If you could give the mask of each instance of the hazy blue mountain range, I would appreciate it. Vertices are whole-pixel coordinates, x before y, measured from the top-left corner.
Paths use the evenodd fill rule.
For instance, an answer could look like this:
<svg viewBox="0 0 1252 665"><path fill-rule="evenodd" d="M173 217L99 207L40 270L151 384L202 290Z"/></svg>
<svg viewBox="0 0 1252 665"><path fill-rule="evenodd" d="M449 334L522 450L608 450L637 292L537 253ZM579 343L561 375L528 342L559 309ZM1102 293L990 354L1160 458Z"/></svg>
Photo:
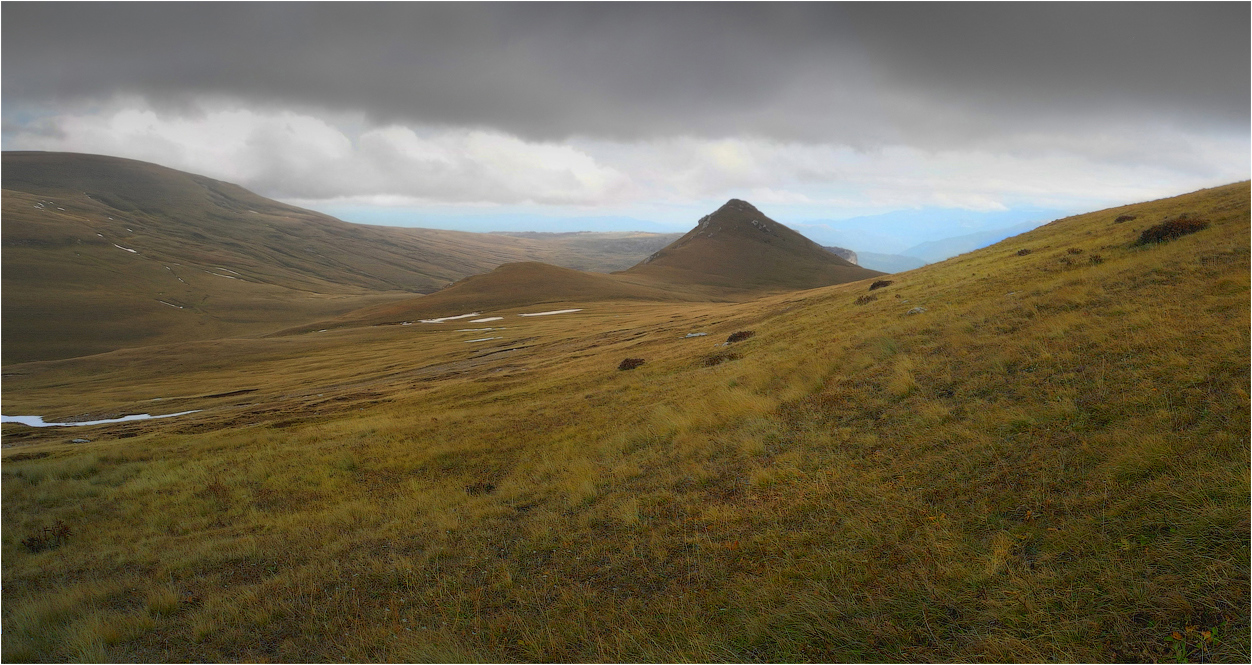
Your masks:
<svg viewBox="0 0 1252 665"><path fill-rule="evenodd" d="M1026 226L1025 230L1067 215L1066 211L1030 207L994 212L980 212L956 209L928 208L898 211L877 215L836 220L824 219L797 221L789 225L820 244L846 247L860 253L907 254L931 261L940 260L913 254L910 250L923 244L976 234Z"/></svg>
<svg viewBox="0 0 1252 665"><path fill-rule="evenodd" d="M896 254L887 254L871 252L858 252L859 265L874 270L891 273L903 272L921 267L927 264L927 261L911 256Z"/></svg>
<svg viewBox="0 0 1252 665"><path fill-rule="evenodd" d="M921 243L902 252L904 256L920 259L928 263L936 262L991 245L1012 236L1031 230L1040 225L1035 223L1027 223L1011 227L980 232Z"/></svg>

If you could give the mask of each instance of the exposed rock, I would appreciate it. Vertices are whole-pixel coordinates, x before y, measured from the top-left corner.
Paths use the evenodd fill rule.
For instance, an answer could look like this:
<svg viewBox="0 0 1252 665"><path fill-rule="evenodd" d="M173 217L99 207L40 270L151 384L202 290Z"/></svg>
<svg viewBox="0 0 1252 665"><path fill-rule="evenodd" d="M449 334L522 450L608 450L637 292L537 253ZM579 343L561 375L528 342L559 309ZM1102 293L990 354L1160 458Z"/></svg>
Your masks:
<svg viewBox="0 0 1252 665"><path fill-rule="evenodd" d="M824 249L855 265L859 265L856 251L840 247L832 246L823 246Z"/></svg>

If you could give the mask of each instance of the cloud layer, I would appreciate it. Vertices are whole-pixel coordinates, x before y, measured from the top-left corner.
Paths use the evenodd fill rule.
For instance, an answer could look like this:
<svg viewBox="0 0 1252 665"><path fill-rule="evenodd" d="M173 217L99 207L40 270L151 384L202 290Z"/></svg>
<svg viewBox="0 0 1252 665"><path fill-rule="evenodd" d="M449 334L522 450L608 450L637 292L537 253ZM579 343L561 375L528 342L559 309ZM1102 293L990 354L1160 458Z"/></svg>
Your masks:
<svg viewBox="0 0 1252 665"><path fill-rule="evenodd" d="M922 205L994 210L1016 205L1080 206L1168 194L1249 177L1249 4L1177 4L516 4L158 3L112 4L5 3L3 10L4 147L105 153L142 159L231 180L270 196L307 201L351 200L381 204L525 205L624 208L650 203L694 203L737 195L832 217Z"/></svg>
<svg viewBox="0 0 1252 665"><path fill-rule="evenodd" d="M4 5L4 95L7 100L102 98L120 92L173 102L210 94L367 113L371 121L486 126L531 139L564 139L575 134L632 140L658 135L760 135L782 140L829 141L858 145L901 142L928 146L993 138L1038 126L1102 126L1141 116L1190 125L1246 128L1249 118L1249 7L1244 3L1052 5L923 5L455 4L103 4L12 3Z"/></svg>

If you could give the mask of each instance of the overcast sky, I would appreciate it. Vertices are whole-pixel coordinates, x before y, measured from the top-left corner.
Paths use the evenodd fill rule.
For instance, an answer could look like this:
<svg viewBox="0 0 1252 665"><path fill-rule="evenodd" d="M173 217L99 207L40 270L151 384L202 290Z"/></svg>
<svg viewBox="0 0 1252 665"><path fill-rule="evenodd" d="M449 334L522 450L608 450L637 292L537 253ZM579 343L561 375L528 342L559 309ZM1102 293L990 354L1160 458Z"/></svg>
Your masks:
<svg viewBox="0 0 1252 665"><path fill-rule="evenodd" d="M368 218L370 209L416 225L465 213L627 216L686 225L730 197L746 198L779 220L851 217L902 209L957 208L978 212L1046 208L1076 212L1248 179L1250 168L1249 3L977 4L369 4L11 3L3 3L3 148L102 153L140 159L231 181L277 199Z"/></svg>

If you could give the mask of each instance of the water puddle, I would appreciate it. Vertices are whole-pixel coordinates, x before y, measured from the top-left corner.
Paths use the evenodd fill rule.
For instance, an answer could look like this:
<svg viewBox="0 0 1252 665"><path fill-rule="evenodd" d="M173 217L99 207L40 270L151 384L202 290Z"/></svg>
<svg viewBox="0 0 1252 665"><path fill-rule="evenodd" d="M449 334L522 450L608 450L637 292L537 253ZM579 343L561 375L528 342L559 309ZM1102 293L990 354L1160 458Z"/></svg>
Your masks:
<svg viewBox="0 0 1252 665"><path fill-rule="evenodd" d="M15 423L35 427L89 426L94 425L173 417L199 412L201 410L192 410L181 412L154 416L149 414L137 414L124 416L119 418L77 422L45 422L41 416L12 416L0 415L0 423Z"/></svg>

